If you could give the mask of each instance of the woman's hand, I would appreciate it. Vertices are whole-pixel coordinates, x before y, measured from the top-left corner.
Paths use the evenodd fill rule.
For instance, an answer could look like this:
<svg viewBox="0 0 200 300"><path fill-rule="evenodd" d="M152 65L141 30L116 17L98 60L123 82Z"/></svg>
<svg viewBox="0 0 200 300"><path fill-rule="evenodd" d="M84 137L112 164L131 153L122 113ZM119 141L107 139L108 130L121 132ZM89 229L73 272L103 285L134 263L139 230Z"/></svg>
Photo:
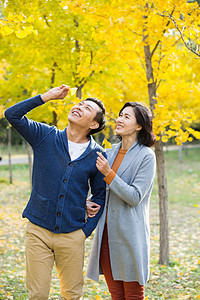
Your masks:
<svg viewBox="0 0 200 300"><path fill-rule="evenodd" d="M102 153L98 152L97 151L98 156L97 158L96 165L97 169L105 176L106 176L110 173L111 169L107 159L104 157Z"/></svg>
<svg viewBox="0 0 200 300"><path fill-rule="evenodd" d="M97 214L100 209L101 206L94 202L90 201L86 201L86 210L88 217L92 218L93 217Z"/></svg>

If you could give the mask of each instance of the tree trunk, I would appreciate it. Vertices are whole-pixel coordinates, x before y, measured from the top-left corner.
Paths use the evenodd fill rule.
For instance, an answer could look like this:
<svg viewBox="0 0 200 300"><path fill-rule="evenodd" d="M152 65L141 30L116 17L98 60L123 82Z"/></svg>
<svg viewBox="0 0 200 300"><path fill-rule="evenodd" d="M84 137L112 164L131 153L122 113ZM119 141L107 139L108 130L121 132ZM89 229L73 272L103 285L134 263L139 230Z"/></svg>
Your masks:
<svg viewBox="0 0 200 300"><path fill-rule="evenodd" d="M160 243L159 264L169 264L169 241L168 218L168 202L167 183L165 170L164 159L163 144L161 140L160 140L155 143L155 151L157 163L158 191L159 189L159 205L160 227ZM148 82L148 91L150 107L153 115L154 115L154 112L156 100L156 81L154 81L154 77L152 63L152 55L150 50L150 46L148 44L148 34L146 28L146 24L148 17L144 15L143 20L144 18L143 41L147 43L144 47L145 60L146 66L146 75ZM148 4L145 8L147 10L148 8Z"/></svg>
<svg viewBox="0 0 200 300"><path fill-rule="evenodd" d="M55 62L52 69L51 85L51 88L53 88L53 85L55 81L55 74L57 73L55 73L57 65L57 63ZM53 112L53 119L52 124L55 126L57 126L57 122L58 122L57 118L57 114L54 110ZM55 106L55 104L51 104L54 106Z"/></svg>
<svg viewBox="0 0 200 300"><path fill-rule="evenodd" d="M82 99L82 91L83 85L80 85L77 90L76 93L76 97L80 99Z"/></svg>
<svg viewBox="0 0 200 300"><path fill-rule="evenodd" d="M163 144L161 140L160 140L155 143L155 149L157 165L157 175L159 191L159 209L160 231L160 240L159 259L159 263L163 265L165 264L169 264L169 239L168 218L168 202L167 183L165 171L165 164L164 157Z"/></svg>
<svg viewBox="0 0 200 300"><path fill-rule="evenodd" d="M179 148L179 163L182 163L182 158L183 150L183 146L182 144Z"/></svg>
<svg viewBox="0 0 200 300"><path fill-rule="evenodd" d="M11 127L12 126L8 125L8 153L9 169L9 182L12 183L13 183L13 177L12 168L11 153Z"/></svg>
<svg viewBox="0 0 200 300"><path fill-rule="evenodd" d="M30 183L32 187L32 149L29 143L27 141L27 147L28 159L29 171Z"/></svg>

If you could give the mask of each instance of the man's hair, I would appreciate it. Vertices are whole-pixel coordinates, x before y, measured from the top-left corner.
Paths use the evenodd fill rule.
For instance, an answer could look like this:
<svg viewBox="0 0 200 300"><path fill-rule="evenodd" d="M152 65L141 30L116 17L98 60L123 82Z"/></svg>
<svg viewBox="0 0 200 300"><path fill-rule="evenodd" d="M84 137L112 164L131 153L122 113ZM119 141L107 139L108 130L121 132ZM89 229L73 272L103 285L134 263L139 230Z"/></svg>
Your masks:
<svg viewBox="0 0 200 300"><path fill-rule="evenodd" d="M98 111L97 112L95 118L93 119L99 123L99 127L95 129L93 129L89 132L88 136L92 135L98 132L99 132L105 128L106 121L105 114L105 109L104 105L102 101L94 97L90 97L92 98L87 98L83 101L91 101L95 103L99 106L100 110Z"/></svg>

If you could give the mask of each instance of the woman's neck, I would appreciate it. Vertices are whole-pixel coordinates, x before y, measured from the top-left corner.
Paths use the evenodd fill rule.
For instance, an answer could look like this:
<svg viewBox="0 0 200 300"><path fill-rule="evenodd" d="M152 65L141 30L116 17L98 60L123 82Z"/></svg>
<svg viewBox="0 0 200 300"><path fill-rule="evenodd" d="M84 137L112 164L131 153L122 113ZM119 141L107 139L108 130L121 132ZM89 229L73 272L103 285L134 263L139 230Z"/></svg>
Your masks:
<svg viewBox="0 0 200 300"><path fill-rule="evenodd" d="M137 138L138 137L132 136L125 136L123 137L122 138L122 144L121 149L125 150L129 150L130 147L136 142Z"/></svg>

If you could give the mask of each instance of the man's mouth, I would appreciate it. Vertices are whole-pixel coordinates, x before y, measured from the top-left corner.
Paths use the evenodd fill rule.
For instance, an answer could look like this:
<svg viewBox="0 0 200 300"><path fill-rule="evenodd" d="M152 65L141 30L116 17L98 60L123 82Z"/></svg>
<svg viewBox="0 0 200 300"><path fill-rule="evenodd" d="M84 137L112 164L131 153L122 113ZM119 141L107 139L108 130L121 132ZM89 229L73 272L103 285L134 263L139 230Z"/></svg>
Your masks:
<svg viewBox="0 0 200 300"><path fill-rule="evenodd" d="M72 115L79 117L81 117L80 113L77 111L72 111Z"/></svg>

